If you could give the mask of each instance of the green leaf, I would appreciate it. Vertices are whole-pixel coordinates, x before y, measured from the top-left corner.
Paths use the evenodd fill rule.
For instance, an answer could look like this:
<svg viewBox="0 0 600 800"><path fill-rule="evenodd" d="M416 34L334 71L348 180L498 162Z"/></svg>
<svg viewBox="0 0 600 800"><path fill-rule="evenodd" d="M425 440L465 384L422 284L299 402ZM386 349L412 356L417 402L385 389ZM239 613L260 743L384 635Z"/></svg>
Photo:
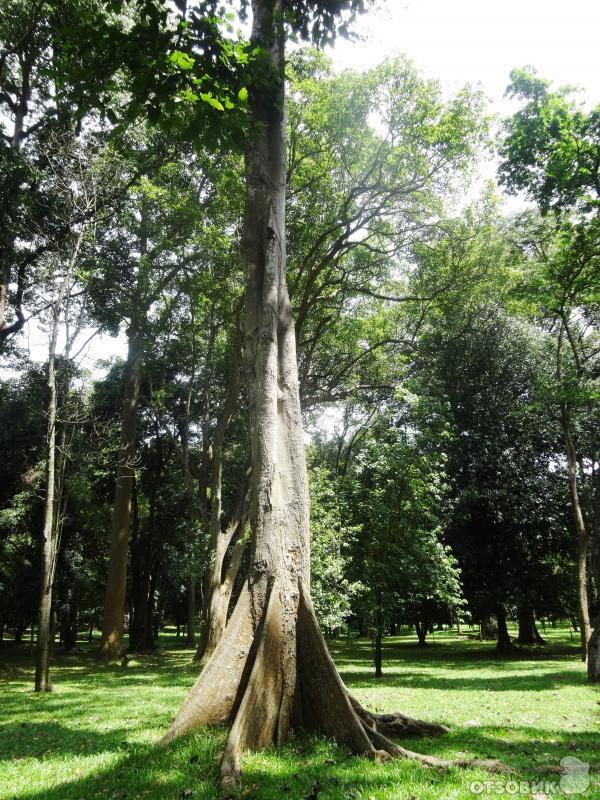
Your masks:
<svg viewBox="0 0 600 800"><path fill-rule="evenodd" d="M208 93L201 93L200 96L201 99L216 109L222 111L224 110L224 107L220 101L212 96L212 94Z"/></svg>
<svg viewBox="0 0 600 800"><path fill-rule="evenodd" d="M182 70L191 70L193 67L196 60L185 53L177 50L169 55L169 61L178 68Z"/></svg>

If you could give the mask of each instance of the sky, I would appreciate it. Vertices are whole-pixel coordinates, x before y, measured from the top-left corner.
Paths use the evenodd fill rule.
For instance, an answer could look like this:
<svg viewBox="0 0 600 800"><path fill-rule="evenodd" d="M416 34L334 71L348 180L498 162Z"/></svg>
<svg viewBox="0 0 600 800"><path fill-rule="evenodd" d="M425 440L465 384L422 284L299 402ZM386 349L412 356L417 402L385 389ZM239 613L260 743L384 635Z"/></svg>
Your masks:
<svg viewBox="0 0 600 800"><path fill-rule="evenodd" d="M568 84L582 87L593 106L600 101L600 2L595 0L455 0L379 0L376 10L361 17L354 29L365 39L361 42L338 41L331 53L337 67L363 69L373 66L386 57L398 53L405 53L426 76L438 79L451 91L467 82L481 85L497 110L502 113L505 103L503 96L512 68L533 65L542 76L554 81L557 85Z"/></svg>
<svg viewBox="0 0 600 800"><path fill-rule="evenodd" d="M377 0L375 9L361 17L355 27L361 41L338 40L329 52L337 69L366 69L393 55L402 53L408 56L425 77L439 79L446 93L450 94L465 83L480 85L489 101L489 111L502 117L511 113L513 106L504 96L511 68L533 65L540 75L559 85L569 84L582 88L582 99L589 106L600 103L600 0L429 0ZM98 336L92 341L82 363L92 370L95 360L126 355L125 337ZM32 357L45 361L47 350L45 337L32 328L26 332ZM495 165L488 163L481 166L486 178L493 174Z"/></svg>

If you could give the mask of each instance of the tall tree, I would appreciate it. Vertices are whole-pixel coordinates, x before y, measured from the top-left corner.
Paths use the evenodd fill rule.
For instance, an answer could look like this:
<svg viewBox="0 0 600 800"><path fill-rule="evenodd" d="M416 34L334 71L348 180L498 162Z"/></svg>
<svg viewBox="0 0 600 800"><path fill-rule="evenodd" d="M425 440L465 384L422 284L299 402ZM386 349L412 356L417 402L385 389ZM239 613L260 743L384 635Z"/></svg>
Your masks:
<svg viewBox="0 0 600 800"><path fill-rule="evenodd" d="M553 319L556 336L556 380L561 389L560 418L568 471L569 492L577 545L579 613L583 656L585 660L590 632L587 583L588 532L582 507L580 485L584 477L580 468L581 458L577 445L574 395L584 390L584 383L595 376L593 358L596 348L583 341L584 335L596 339L598 328L594 309L597 301L597 273L600 250L600 107L587 112L573 101L571 88L565 87L552 91L549 82L537 76L533 70L521 69L512 72L509 93L523 102L523 107L506 121L506 129L501 148L500 178L510 191L524 191L534 199L543 215L551 213L558 236L537 236L537 255L544 265L541 280L533 281L539 308L547 318ZM600 619L594 635L593 656L588 663L590 681L600 681ZM569 371L565 353L568 348L573 369ZM584 321L580 321L579 308L583 309Z"/></svg>
<svg viewBox="0 0 600 800"><path fill-rule="evenodd" d="M87 287L79 285L77 269L97 206L98 199L97 184L103 178L104 164L91 143L76 145L69 136L53 153L51 163L54 176L54 193L60 197L64 215L61 223L70 234L62 250L47 257L47 276L44 283L48 288L44 304L49 313L47 386L48 390L47 424L46 483L42 545L40 602L39 606L35 686L36 691L52 691L49 664L52 636L52 597L64 505L64 472L68 457L66 403L59 398L59 335L64 339L63 360L67 365L72 356L75 342L87 322ZM68 393L68 381L61 387L63 395ZM73 299L75 286L79 288L77 299Z"/></svg>
<svg viewBox="0 0 600 800"><path fill-rule="evenodd" d="M363 2L308 3L297 0L252 0L252 42L259 50L260 69L248 95L252 121L246 151L246 201L241 251L246 277L244 332L252 443L251 511L252 547L249 574L224 634L163 740L169 741L199 725L234 719L220 767L224 785L237 782L242 751L287 741L293 726L303 725L334 737L354 751L375 756L382 751L431 763L441 763L432 757L418 755L393 744L384 734L392 732L435 733L443 729L396 715L373 715L363 709L348 693L327 650L310 601L309 577L308 494L298 379L294 325L286 282L285 189L286 146L284 111L284 55L286 18L298 32L324 39L334 35L337 15L345 9L358 10Z"/></svg>
<svg viewBox="0 0 600 800"><path fill-rule="evenodd" d="M121 438L116 473L110 552L100 655L104 658L120 657L123 650L127 560L133 495L136 434L143 364L161 330L161 322L170 317L170 301L165 294L177 276L183 281L191 266L201 263L203 242L198 236L201 221L205 219L205 208L211 201L210 183L196 159L190 156L195 172L185 168L183 159L154 165L154 180L143 176L131 192L131 205L113 219L109 219L102 233L102 248L100 254L105 267L92 281L98 319L108 328L114 330L124 323L128 344L122 407ZM133 158L144 161L151 146L160 153L163 142L159 134L149 135Z"/></svg>

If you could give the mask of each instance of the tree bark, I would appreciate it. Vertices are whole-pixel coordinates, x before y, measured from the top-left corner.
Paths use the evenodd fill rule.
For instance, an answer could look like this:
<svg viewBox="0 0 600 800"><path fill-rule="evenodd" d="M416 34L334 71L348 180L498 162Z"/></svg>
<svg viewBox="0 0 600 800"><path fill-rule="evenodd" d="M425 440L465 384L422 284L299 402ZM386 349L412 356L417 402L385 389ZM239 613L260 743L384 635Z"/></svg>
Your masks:
<svg viewBox="0 0 600 800"><path fill-rule="evenodd" d="M194 659L204 664L215 650L225 630L230 603L234 585L241 563L246 546L246 542L242 538L234 546L229 563L223 578L213 582L210 589L209 604L202 640ZM217 553L217 558L222 566L224 553Z"/></svg>
<svg viewBox="0 0 600 800"><path fill-rule="evenodd" d="M67 602L61 606L59 614L60 640L66 653L70 652L76 647L78 626L78 613L72 602Z"/></svg>
<svg viewBox="0 0 600 800"><path fill-rule="evenodd" d="M134 568L132 564L132 587L131 591L132 611L129 628L129 650L133 652L144 652L154 650L153 615L153 604L152 575L144 554L139 552L145 548L146 541L142 540L136 548L136 558L140 558L140 563Z"/></svg>
<svg viewBox="0 0 600 800"><path fill-rule="evenodd" d="M506 652L517 649L512 643L508 631L506 613L503 606L499 606L497 613L498 632L497 651Z"/></svg>
<svg viewBox="0 0 600 800"><path fill-rule="evenodd" d="M383 621L382 616L379 612L376 617L376 626L374 634L374 657L375 677L379 678L383 677L382 666L382 650L383 628Z"/></svg>
<svg viewBox="0 0 600 800"><path fill-rule="evenodd" d="M194 527L200 510L197 494L198 489L191 474L189 448L190 418L191 407L194 391L196 367L196 331L194 307L194 298L190 295L189 299L190 309L190 317L192 336L192 361L188 385L187 397L183 407L183 413L179 421L179 429L182 457L182 464L187 496L187 514L190 525ZM191 551L189 560L190 566L187 580L186 597L186 644L194 646L196 642L195 628L196 620L196 584L197 578L196 555L196 542L192 540Z"/></svg>
<svg viewBox="0 0 600 800"><path fill-rule="evenodd" d="M109 559L100 655L104 658L120 658L124 648L123 641L127 561L128 549L130 516L132 504L132 493L137 422L141 379L139 333L131 326L128 330L128 355L126 365L126 379L122 409L121 434L115 488L111 546Z"/></svg>
<svg viewBox="0 0 600 800"><path fill-rule="evenodd" d="M194 660L205 664L216 648L225 629L233 588L242 560L246 546L243 531L246 521L246 509L242 505L234 515L227 528L221 531L220 513L214 524L219 526L214 532L211 543L212 547L212 563L205 591L205 606L201 639ZM238 540L234 545L226 570L224 567L226 554L233 539L237 534ZM220 508L220 496L217 502Z"/></svg>
<svg viewBox="0 0 600 800"><path fill-rule="evenodd" d="M243 550L235 546L228 570L224 571L225 557L235 535L240 536L246 519L246 486L242 487L239 494L237 506L227 527L223 530L222 521L222 482L224 441L227 428L235 410L239 394L239 369L236 363L236 340L232 345L229 359L230 363L227 395L220 414L210 449L212 455L211 462L209 530L210 536L211 560L210 570L205 581L202 627L200 642L194 660L205 663L214 651L223 633L225 627L233 585L240 565Z"/></svg>
<svg viewBox="0 0 600 800"><path fill-rule="evenodd" d="M480 622L480 640L488 640L497 639L498 633L497 625L495 625L490 617L484 617Z"/></svg>
<svg viewBox="0 0 600 800"><path fill-rule="evenodd" d="M165 464L168 459L164 452L157 426L156 433L156 445L157 451L149 494L149 507L148 518L142 530L139 529L139 518L137 512L137 500L136 483L134 478L134 517L136 536L132 544L131 560L132 584L131 596L133 613L129 633L129 650L141 652L155 650L155 630L155 588L161 543L157 539L156 521L160 499L160 487Z"/></svg>
<svg viewBox="0 0 600 800"><path fill-rule="evenodd" d="M525 605L519 609L518 620L518 635L517 642L520 644L532 645L539 644L545 644L544 640L541 636L536 626L533 609L529 606Z"/></svg>
<svg viewBox="0 0 600 800"><path fill-rule="evenodd" d="M567 457L568 477L572 511L577 541L577 551L576 555L577 567L577 588L579 619L579 626L581 639L582 661L586 659L588 642L591 633L587 589L587 560L588 538L579 495L577 473L577 455L566 409L562 411L562 425Z"/></svg>
<svg viewBox="0 0 600 800"><path fill-rule="evenodd" d="M6 313L9 302L9 290L15 247L15 233L12 229L11 215L15 215L14 200L12 196L5 199L5 212L1 227L0 238L0 342L11 333L18 331L24 325L25 319L19 303L15 306L16 321L11 324L6 323ZM28 113L31 94L31 75L33 56L32 50L28 47L23 58L19 58L21 74L21 81L15 104L14 124L10 142L12 157L16 160L20 158L19 154L24 125Z"/></svg>

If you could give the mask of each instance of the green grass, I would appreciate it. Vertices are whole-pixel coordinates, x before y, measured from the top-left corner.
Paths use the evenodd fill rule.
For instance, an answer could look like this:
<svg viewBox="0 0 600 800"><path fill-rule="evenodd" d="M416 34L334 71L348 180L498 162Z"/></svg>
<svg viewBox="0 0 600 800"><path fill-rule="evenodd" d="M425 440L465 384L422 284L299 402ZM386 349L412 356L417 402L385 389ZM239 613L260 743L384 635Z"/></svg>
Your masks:
<svg viewBox="0 0 600 800"><path fill-rule="evenodd" d="M548 630L550 644L531 653L529 658L497 659L492 643L456 639L453 633L436 633L432 645L420 650L409 635L386 640L383 680L373 678L369 641L336 642L331 649L345 682L363 703L374 710L400 710L411 715L448 724L453 731L442 738L408 742L408 748L449 757L497 757L516 770L509 778L493 776L480 770L455 768L440 771L397 759L384 765L351 756L325 739L299 737L287 748L247 755L241 796L253 800L307 800L318 782L320 800L392 800L450 800L475 797L469 787L474 780L559 781L557 776L540 776L535 765L558 764L566 754L594 764L600 761L600 692L585 684L585 672L577 653L577 641L564 629ZM41 696L32 692L31 650L27 645L3 647L0 658L0 799L107 800L219 798L219 758L226 736L225 730L200 730L163 750L155 747L196 676L198 668L190 663L191 652L167 634L162 637L160 653L135 659L126 666L104 666L95 662L87 645L81 644L76 655L57 655L53 669L55 693ZM597 775L584 797L600 797Z"/></svg>

